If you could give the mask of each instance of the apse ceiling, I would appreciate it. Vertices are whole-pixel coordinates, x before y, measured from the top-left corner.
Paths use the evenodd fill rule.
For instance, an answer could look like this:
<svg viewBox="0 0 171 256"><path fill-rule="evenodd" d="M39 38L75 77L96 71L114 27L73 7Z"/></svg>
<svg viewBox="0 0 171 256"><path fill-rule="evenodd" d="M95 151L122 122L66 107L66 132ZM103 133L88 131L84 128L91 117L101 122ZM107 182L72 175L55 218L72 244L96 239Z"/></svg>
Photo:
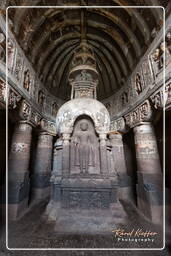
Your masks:
<svg viewBox="0 0 171 256"><path fill-rule="evenodd" d="M8 1L8 5L51 6L61 5L70 6L83 6L87 5L91 7L86 9L86 35L88 42L93 48L97 63L97 67L99 74L99 83L97 91L98 99L102 100L112 95L121 87L128 76L133 70L150 43L153 39L156 31L158 31L162 25L162 9L116 8L92 8L92 6L112 6L153 5L163 5L165 8L169 1L141 0L136 1L126 0L101 0L81 1L67 0L63 1L51 0L44 0L40 1L36 0L18 1ZM68 82L68 75L73 55L80 43L82 18L80 8L76 9L72 8L68 9L44 8L14 8L9 10L9 15L11 27L20 45L33 65L39 77L49 91L54 95L64 100L70 99L70 86Z"/></svg>

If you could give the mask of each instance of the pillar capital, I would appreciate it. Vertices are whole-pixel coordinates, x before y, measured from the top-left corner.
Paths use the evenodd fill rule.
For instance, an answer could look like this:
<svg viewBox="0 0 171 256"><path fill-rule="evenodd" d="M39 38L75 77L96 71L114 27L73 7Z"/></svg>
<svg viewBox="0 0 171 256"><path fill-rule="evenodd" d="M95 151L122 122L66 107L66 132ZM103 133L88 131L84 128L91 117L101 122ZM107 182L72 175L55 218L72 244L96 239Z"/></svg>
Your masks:
<svg viewBox="0 0 171 256"><path fill-rule="evenodd" d="M121 117L115 120L113 120L111 121L110 130L110 135L111 133L115 134L117 133L121 133L123 134L128 132L128 127L127 129L125 121L123 117Z"/></svg>
<svg viewBox="0 0 171 256"><path fill-rule="evenodd" d="M64 141L69 141L71 136L71 134L69 133L64 133L63 132L62 137Z"/></svg>
<svg viewBox="0 0 171 256"><path fill-rule="evenodd" d="M40 120L39 131L39 133L44 133L48 135L55 136L56 136L56 127L54 122L47 120L43 118L43 119Z"/></svg>
<svg viewBox="0 0 171 256"><path fill-rule="evenodd" d="M32 130L32 126L33 127L31 122L24 120L18 120L18 122L17 122L15 127L17 127L15 128L23 131L26 129Z"/></svg>
<svg viewBox="0 0 171 256"><path fill-rule="evenodd" d="M149 100L147 100L144 102L131 112L128 114L124 116L125 120L126 120L126 124L131 128L133 128L138 125L145 122L150 122L152 118L152 114L153 114L151 106Z"/></svg>
<svg viewBox="0 0 171 256"><path fill-rule="evenodd" d="M124 133L116 132L110 132L109 135L109 139L111 140L117 138L122 138L123 134Z"/></svg>
<svg viewBox="0 0 171 256"><path fill-rule="evenodd" d="M99 134L100 141L101 140L106 140L107 138L107 134L106 133L103 133Z"/></svg>
<svg viewBox="0 0 171 256"><path fill-rule="evenodd" d="M153 125L151 121L146 122L148 121L145 122L144 120L144 122L140 122L136 124L133 128L134 128L134 133L138 128L136 127L141 127L141 129L146 130L153 129ZM147 128L150 127L152 128Z"/></svg>
<svg viewBox="0 0 171 256"><path fill-rule="evenodd" d="M41 116L30 104L27 100L23 99L22 98L18 104L17 108L15 110L12 114L13 114L13 119L17 122L22 122L30 123L33 127L37 127L38 126L40 122Z"/></svg>

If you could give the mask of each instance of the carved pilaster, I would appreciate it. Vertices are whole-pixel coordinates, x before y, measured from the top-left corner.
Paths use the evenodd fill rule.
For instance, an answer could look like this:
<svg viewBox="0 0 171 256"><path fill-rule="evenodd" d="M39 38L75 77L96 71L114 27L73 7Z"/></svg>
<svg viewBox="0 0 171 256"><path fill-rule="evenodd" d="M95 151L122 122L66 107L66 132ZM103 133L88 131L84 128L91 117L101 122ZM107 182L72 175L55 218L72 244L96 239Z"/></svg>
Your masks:
<svg viewBox="0 0 171 256"><path fill-rule="evenodd" d="M116 120L112 120L111 122L110 129L111 132L118 132L123 133L127 132L127 129L125 121L123 117L120 118Z"/></svg>

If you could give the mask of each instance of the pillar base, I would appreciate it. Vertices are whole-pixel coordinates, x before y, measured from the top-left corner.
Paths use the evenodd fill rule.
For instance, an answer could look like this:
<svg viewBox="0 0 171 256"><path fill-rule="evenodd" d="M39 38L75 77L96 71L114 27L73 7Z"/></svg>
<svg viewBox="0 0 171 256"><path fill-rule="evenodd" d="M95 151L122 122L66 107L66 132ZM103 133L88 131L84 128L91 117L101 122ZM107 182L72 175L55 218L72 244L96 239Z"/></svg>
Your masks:
<svg viewBox="0 0 171 256"><path fill-rule="evenodd" d="M44 200L48 198L49 198L50 194L50 185L49 187L41 188L32 188L31 201L32 202Z"/></svg>
<svg viewBox="0 0 171 256"><path fill-rule="evenodd" d="M163 213L163 202L162 197L163 195L161 190L151 190L147 191L147 188L143 185L139 184L141 185L137 185L137 202L139 210L150 220L155 224L162 225Z"/></svg>
<svg viewBox="0 0 171 256"><path fill-rule="evenodd" d="M119 185L117 195L119 201L119 199L128 200L134 202L135 202L134 194L133 191L133 187L132 178L129 176L125 174L126 175L120 175L119 178Z"/></svg>
<svg viewBox="0 0 171 256"><path fill-rule="evenodd" d="M25 198L24 200L19 203L13 204L9 204L8 207L8 219L11 220L16 220L20 218L24 215L28 208L28 198Z"/></svg>

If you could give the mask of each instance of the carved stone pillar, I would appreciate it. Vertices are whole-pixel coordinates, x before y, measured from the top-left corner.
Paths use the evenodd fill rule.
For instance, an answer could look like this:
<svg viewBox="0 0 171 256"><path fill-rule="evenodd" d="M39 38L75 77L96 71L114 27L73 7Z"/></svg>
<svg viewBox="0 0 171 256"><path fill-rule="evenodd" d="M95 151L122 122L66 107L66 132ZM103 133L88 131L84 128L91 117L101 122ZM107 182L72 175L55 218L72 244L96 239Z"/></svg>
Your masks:
<svg viewBox="0 0 171 256"><path fill-rule="evenodd" d="M59 138L54 145L53 160L53 170L51 178L54 177L58 177L56 176L61 177L62 175L62 156L63 142L61 138Z"/></svg>
<svg viewBox="0 0 171 256"><path fill-rule="evenodd" d="M16 124L12 140L11 148L9 156L8 171L9 169L8 179L9 183L8 188L8 192L9 214L9 219L15 219L19 217L24 213L28 206L29 192L30 183L29 172L30 151L32 134L32 128L31 124L25 121L21 121Z"/></svg>
<svg viewBox="0 0 171 256"><path fill-rule="evenodd" d="M63 133L63 145L62 160L62 166L63 174L64 176L68 176L69 175L70 167L70 134L65 133L64 135Z"/></svg>
<svg viewBox="0 0 171 256"><path fill-rule="evenodd" d="M100 141L100 161L101 169L101 173L104 174L108 173L107 158L107 153L106 138L106 134L101 134L99 135Z"/></svg>
<svg viewBox="0 0 171 256"><path fill-rule="evenodd" d="M143 122L134 127L135 140L136 153L137 165L137 176L138 180L137 191L137 196L138 208L149 218L155 223L162 224L162 209L163 201L162 180L162 176L160 163L157 145L156 138L153 126L150 122Z"/></svg>
<svg viewBox="0 0 171 256"><path fill-rule="evenodd" d="M131 178L128 174L126 164L123 141L122 134L117 132L109 135L110 143L111 141L113 155L115 168L117 172L119 180L118 196L118 200L119 199L133 200L133 192Z"/></svg>
<svg viewBox="0 0 171 256"><path fill-rule="evenodd" d="M32 191L32 200L41 200L47 198L50 194L50 177L51 171L52 155L53 149L52 151L53 146L52 144L53 140L53 136L47 132L44 131L39 133L38 137L38 141L36 151L35 159L34 163L33 174L31 179Z"/></svg>

